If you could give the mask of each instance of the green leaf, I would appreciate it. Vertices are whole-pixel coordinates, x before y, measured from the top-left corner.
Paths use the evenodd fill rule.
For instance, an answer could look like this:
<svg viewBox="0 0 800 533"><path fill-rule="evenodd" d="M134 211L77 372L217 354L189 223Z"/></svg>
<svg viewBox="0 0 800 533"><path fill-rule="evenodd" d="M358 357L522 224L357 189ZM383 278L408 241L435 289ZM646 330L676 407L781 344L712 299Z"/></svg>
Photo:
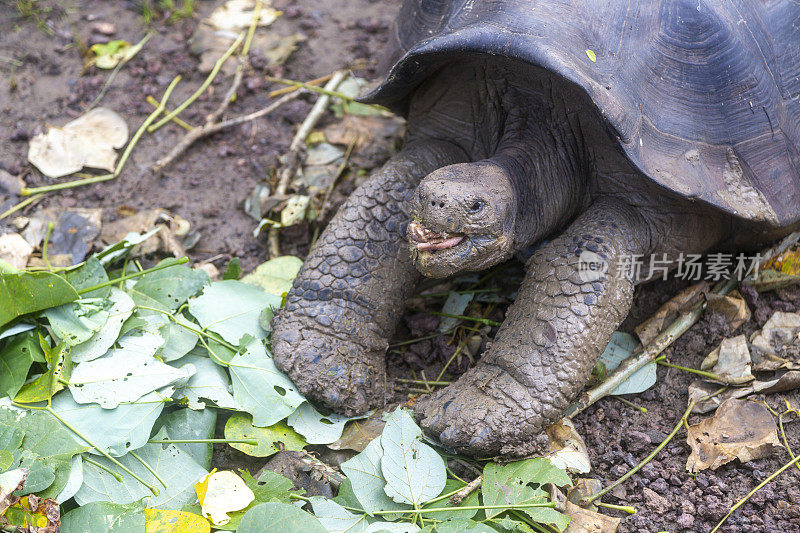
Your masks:
<svg viewBox="0 0 800 533"><path fill-rule="evenodd" d="M366 514L358 515L348 511L334 501L318 496L310 498L314 514L325 529L330 532L364 533L369 525Z"/></svg>
<svg viewBox="0 0 800 533"><path fill-rule="evenodd" d="M442 309L442 313L448 315L463 315L467 307L474 297L475 293L465 293L451 292L444 304ZM438 330L441 332L448 332L458 324L459 319L451 317L442 317Z"/></svg>
<svg viewBox="0 0 800 533"><path fill-rule="evenodd" d="M177 309L210 282L208 276L204 271L192 269L182 265L177 265L148 273L140 278L129 292L136 304L151 307L172 311ZM170 260L164 260L160 264Z"/></svg>
<svg viewBox="0 0 800 533"><path fill-rule="evenodd" d="M73 497L83 483L83 463L81 455L74 455L71 460L69 471L56 471L56 477L55 486L61 486L60 479L63 475L67 478L60 491L53 497L60 505Z"/></svg>
<svg viewBox="0 0 800 533"><path fill-rule="evenodd" d="M83 299L45 310L45 314L56 337L70 347L80 344L88 340L103 327L109 317L108 302L102 299Z"/></svg>
<svg viewBox="0 0 800 533"><path fill-rule="evenodd" d="M44 353L47 365L47 371L36 379L23 385L13 399L19 403L32 403L50 400L54 394L63 388L58 378L69 378L72 363L66 346L63 342L56 346L51 348L43 337L39 334L39 345Z"/></svg>
<svg viewBox="0 0 800 533"><path fill-rule="evenodd" d="M109 502L99 501L89 503L66 513L62 518L60 533L141 533L145 531L144 505L138 501L127 505L114 504Z"/></svg>
<svg viewBox="0 0 800 533"><path fill-rule="evenodd" d="M180 399L185 397L188 401L188 406L192 409L204 409L207 403L200 400L201 398L209 400L219 407L229 409L235 409L234 399L231 393L231 380L225 369L214 363L208 356L191 353L178 360L181 365L192 364L196 370L195 374L191 376L185 385L177 388L173 396L175 398Z"/></svg>
<svg viewBox="0 0 800 533"><path fill-rule="evenodd" d="M586 54L590 61L594 63L595 61L596 63L597 59L595 52L589 49L587 49L586 52Z"/></svg>
<svg viewBox="0 0 800 533"><path fill-rule="evenodd" d="M275 501L288 502L291 500L290 495L293 491L293 485L291 481L278 473L263 469L257 481L248 471L240 470L240 473L245 483L253 492L257 501L262 502Z"/></svg>
<svg viewBox="0 0 800 533"><path fill-rule="evenodd" d="M270 502L257 505L246 512L240 523L237 533L326 533L326 529L322 525L315 517L291 504L276 502Z"/></svg>
<svg viewBox="0 0 800 533"><path fill-rule="evenodd" d="M241 278L242 274L242 268L240 262L238 258L234 257L228 264L224 273L222 277L223 280L237 280Z"/></svg>
<svg viewBox="0 0 800 533"><path fill-rule="evenodd" d="M19 334L36 328L37 324L36 323L22 322L22 321L9 326L0 332L0 340L7 338L12 337Z"/></svg>
<svg viewBox="0 0 800 533"><path fill-rule="evenodd" d="M548 496L542 486L549 483L559 486L571 485L571 481L566 472L553 466L548 459L534 458L502 465L488 463L484 468L482 489L484 504L488 506L511 505L523 503L544 503L548 501ZM520 510L538 522L553 524L563 531L570 519L551 508L543 508L528 507ZM505 507L496 509L486 509L486 518L492 518L509 509Z"/></svg>
<svg viewBox="0 0 800 533"><path fill-rule="evenodd" d="M337 495L332 499L341 505L347 507L358 508L362 508L362 506L355 494L353 488L351 478L345 478L340 486Z"/></svg>
<svg viewBox="0 0 800 533"><path fill-rule="evenodd" d="M47 272L21 272L17 273L0 273L0 327L21 316L74 301L79 298L78 293L63 277Z"/></svg>
<svg viewBox="0 0 800 533"><path fill-rule="evenodd" d="M495 533L498 531L485 524L476 522L472 520L453 520L426 527L420 530L420 533Z"/></svg>
<svg viewBox="0 0 800 533"><path fill-rule="evenodd" d="M187 454L172 444L163 444L153 443L144 446L136 451L141 460L153 469L166 486L164 486L144 464L130 454L118 458L121 463L150 484L159 488L159 495L153 495L150 490L106 458L94 456L91 460L122 476L123 482L119 482L107 471L87 462L84 466L84 484L75 496L75 500L80 506L95 501L104 501L120 504L129 504L144 498L148 508L179 510L187 503L196 499L194 484L206 475L207 471L199 465ZM158 439L167 439L167 433L163 429L154 437Z"/></svg>
<svg viewBox="0 0 800 533"><path fill-rule="evenodd" d="M381 511L401 509L408 509L407 505L400 504L391 499L384 490L386 483L381 468L381 462L383 455L380 437L371 441L363 451L340 466L342 471L352 483L352 488L362 508L370 515L377 511Z"/></svg>
<svg viewBox="0 0 800 533"><path fill-rule="evenodd" d="M72 372L69 388L75 401L82 404L97 403L106 409L113 409L122 403L133 402L147 394L180 381L185 384L196 371L193 365L187 364L179 369L161 362L154 358L148 350L143 350L136 346L126 346L112 350L101 358L78 364Z"/></svg>
<svg viewBox="0 0 800 533"><path fill-rule="evenodd" d="M639 343L632 335L617 331L612 334L611 340L600 356L600 360L605 366L608 373L617 368L622 361L631 355ZM646 390L656 383L657 375L657 363L649 362L615 388L610 394L614 395L635 394Z"/></svg>
<svg viewBox="0 0 800 533"><path fill-rule="evenodd" d="M269 294L258 288L239 281L227 280L213 283L204 289L202 294L189 301L189 311L198 321L202 327L220 334L225 341L238 346L242 337L246 334L261 340L265 337L265 332L261 327L258 320L260 312L268 306L276 307L280 306L280 298Z"/></svg>
<svg viewBox="0 0 800 533"><path fill-rule="evenodd" d="M113 409L104 409L96 404L78 404L68 392L56 395L52 403L52 409L68 423L93 443L114 456L121 456L146 444L153 426L164 407L164 399L169 397L173 390L168 387L161 391L154 391L142 397L135 403L120 405ZM76 439L82 442L77 435ZM87 447L92 445L86 442Z"/></svg>
<svg viewBox="0 0 800 533"><path fill-rule="evenodd" d="M10 341L0 352L0 393L5 394L12 398L16 395L25 382L31 366L34 361L45 361L45 356L39 344L37 332L27 331L14 337Z"/></svg>
<svg viewBox="0 0 800 533"><path fill-rule="evenodd" d="M225 439L254 439L259 443L255 446L244 443L230 443L230 446L248 455L259 457L267 457L281 450L275 444L280 442L284 450L301 450L306 444L305 440L298 434L282 422L278 422L268 427L257 427L252 424L252 418L249 414L241 413L235 413L228 420L225 426Z"/></svg>
<svg viewBox="0 0 800 533"><path fill-rule="evenodd" d="M64 276L69 283L78 291L104 283L110 280L101 262L94 257L89 257L86 261L84 265L76 269L67 271ZM108 297L111 290L110 286L101 288L82 294L82 298L104 298Z"/></svg>
<svg viewBox="0 0 800 533"><path fill-rule="evenodd" d="M421 442L422 432L408 412L399 407L389 418L380 439L383 450L381 461L381 470L386 481L385 493L398 503L406 503L418 506L438 496L444 488L447 476L444 461L433 448Z"/></svg>
<svg viewBox="0 0 800 533"><path fill-rule="evenodd" d="M242 278L242 282L259 287L270 294L280 297L291 289L292 282L297 275L302 265L302 260L293 256L281 256L272 259L258 266L254 271Z"/></svg>
<svg viewBox="0 0 800 533"><path fill-rule="evenodd" d="M351 418L335 414L327 415L323 415L316 410L310 403L304 402L288 417L287 422L293 429L302 435L308 444L329 444L338 440L341 436L345 425L348 421L358 417Z"/></svg>
<svg viewBox="0 0 800 533"><path fill-rule="evenodd" d="M457 506L452 505L449 498L424 505L423 510L427 507L434 508L452 507L454 511L450 512L422 513L422 517L426 519L436 519L442 521L460 519L466 520L471 519L477 514L478 510L458 510L458 507L468 506L471 507L479 505L479 491L473 491ZM443 494L447 494L463 488L466 484L454 479L448 479L442 492Z"/></svg>
<svg viewBox="0 0 800 533"><path fill-rule="evenodd" d="M51 486L37 488L37 492L48 488L47 496L52 497L61 491L68 478L72 457L88 449L76 442L71 431L67 430L61 423L45 411L30 411L4 406L0 410L0 424L13 428L22 432L24 436L21 445L21 449L25 450L32 461L28 464L54 473L56 482L51 481Z"/></svg>
<svg viewBox="0 0 800 533"><path fill-rule="evenodd" d="M171 321L160 329L161 336L165 339L165 343L160 352L161 359L166 362L172 361L181 358L192 350L196 345L198 341L198 335L189 329L200 330L199 326L185 318L181 313L174 316L177 323Z"/></svg>
<svg viewBox="0 0 800 533"><path fill-rule="evenodd" d="M253 425L261 427L269 426L285 418L305 401L289 378L277 369L272 358L267 356L266 351L260 340L252 340L243 354L237 355L228 363L232 381L234 401L237 409L253 414Z"/></svg>
<svg viewBox="0 0 800 533"><path fill-rule="evenodd" d="M171 439L210 439L214 437L217 414L216 409L206 409L198 411L184 408L175 410L161 415L154 426L159 430L163 427ZM213 447L211 443L175 443L176 447L190 455L198 464L208 470L211 466Z"/></svg>
<svg viewBox="0 0 800 533"><path fill-rule="evenodd" d="M129 295L118 288L109 288L108 301L112 304L108 311L108 318L104 325L86 341L71 347L71 354L73 362L77 363L94 360L103 355L111 348L121 332L123 325L133 312L135 304Z"/></svg>

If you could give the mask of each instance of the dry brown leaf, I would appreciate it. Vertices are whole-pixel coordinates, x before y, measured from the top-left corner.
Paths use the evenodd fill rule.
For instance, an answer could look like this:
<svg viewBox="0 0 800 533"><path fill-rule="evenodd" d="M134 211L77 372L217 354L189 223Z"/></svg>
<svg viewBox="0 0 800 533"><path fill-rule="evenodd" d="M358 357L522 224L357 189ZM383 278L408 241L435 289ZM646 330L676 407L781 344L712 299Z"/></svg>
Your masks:
<svg viewBox="0 0 800 533"><path fill-rule="evenodd" d="M619 526L621 519L608 516L579 507L571 502L567 501L565 505L565 512L570 518L570 522L564 533L615 533Z"/></svg>
<svg viewBox="0 0 800 533"><path fill-rule="evenodd" d="M704 420L697 424L689 426L687 440L692 450L687 462L687 470L693 473L706 469L714 469L735 459L745 462L771 455L776 449L781 447L777 432L777 426L772 416L763 404L746 400L730 399L721 404L713 417Z"/></svg>
<svg viewBox="0 0 800 533"><path fill-rule="evenodd" d="M0 260L5 262L17 269L24 269L27 265L29 259L33 251L33 247L20 235L16 233L11 233L0 236Z"/></svg>
<svg viewBox="0 0 800 533"><path fill-rule="evenodd" d="M28 474L28 468L21 468L12 470L0 474L0 515L4 514L6 509L19 501L19 497L14 495L15 492L22 489Z"/></svg>
<svg viewBox="0 0 800 533"><path fill-rule="evenodd" d="M346 114L341 120L328 126L323 130L325 137L330 143L345 146L355 143L354 148L357 151L377 140L390 139L400 136L403 125L403 121L395 117L388 118L377 116L362 116Z"/></svg>
<svg viewBox="0 0 800 533"><path fill-rule="evenodd" d="M765 324L761 331L753 334L750 340L753 352L753 358L756 363L755 370L774 370L780 368L799 368L798 351L800 344L798 337L800 333L800 314L777 311L773 314Z"/></svg>
<svg viewBox="0 0 800 533"><path fill-rule="evenodd" d="M342 450L347 449L359 452L363 451L370 442L381 434L386 422L382 419L383 415L393 409L396 405L375 412L366 419L356 420L348 422L340 438L327 446L333 450Z"/></svg>
<svg viewBox="0 0 800 533"><path fill-rule="evenodd" d="M184 246L176 233L181 233L185 235L189 233L189 222L181 217L174 215L163 209L157 209L143 210L131 216L119 219L104 226L100 235L101 240L108 245L123 240L128 233L144 233L160 227L161 229L155 237L147 240L135 247L133 251L134 255L146 255L159 251L167 253L179 258L186 254Z"/></svg>
<svg viewBox="0 0 800 533"><path fill-rule="evenodd" d="M703 414L714 410L727 400L733 398L743 398L755 393L767 394L792 390L800 388L800 371L796 370L786 371L782 370L773 373L769 378L763 378L752 381L741 387L729 387L721 393L705 400L700 401L722 388L720 384L707 382L702 380L696 380L689 385L689 398L698 401L691 412Z"/></svg>
<svg viewBox="0 0 800 533"><path fill-rule="evenodd" d="M740 293L736 290L724 295L713 293L707 293L708 309L718 312L727 318L731 331L735 330L744 323L750 320L751 316L751 312L747 304Z"/></svg>
<svg viewBox="0 0 800 533"><path fill-rule="evenodd" d="M701 300L703 294L708 293L709 285L707 282L700 282L685 289L664 304L647 320L634 329L635 332L644 346L652 341L661 331L684 311L690 308Z"/></svg>
<svg viewBox="0 0 800 533"><path fill-rule="evenodd" d="M733 338L725 339L721 342L720 346L710 353L701 364L701 370L709 370L725 379L724 384L745 383L754 379L751 370L751 359L745 335L740 335Z"/></svg>
<svg viewBox="0 0 800 533"><path fill-rule="evenodd" d="M545 456L557 467L572 473L587 473L591 471L591 464L585 443L570 419L565 418L547 428L546 432L549 450Z"/></svg>

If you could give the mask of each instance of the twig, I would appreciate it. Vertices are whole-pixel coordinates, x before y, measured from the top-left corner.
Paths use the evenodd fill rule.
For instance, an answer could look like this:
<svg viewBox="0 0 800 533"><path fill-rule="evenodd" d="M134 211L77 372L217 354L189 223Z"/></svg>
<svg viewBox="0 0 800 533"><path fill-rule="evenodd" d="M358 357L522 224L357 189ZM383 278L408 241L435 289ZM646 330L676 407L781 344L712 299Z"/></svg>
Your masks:
<svg viewBox="0 0 800 533"><path fill-rule="evenodd" d="M644 465L648 463L670 442L686 422L697 400L692 399L689 404L686 410L670 434L644 459L633 468L613 483L602 490L587 498L581 499L581 506L585 507L615 488L641 469Z"/></svg>
<svg viewBox="0 0 800 533"><path fill-rule="evenodd" d="M34 203L41 199L44 195L43 193L39 193L32 196L24 200L13 206L1 214L0 215L0 220L2 220L16 212L24 208L29 205Z"/></svg>
<svg viewBox="0 0 800 533"><path fill-rule="evenodd" d="M482 474L469 483L464 487L450 497L450 503L455 506L460 505L469 495L480 487L482 483L483 478Z"/></svg>
<svg viewBox="0 0 800 533"><path fill-rule="evenodd" d="M738 377L728 376L723 376L710 372L673 364L666 361L665 356L661 356L655 359L655 362L660 365L692 373L706 379L718 382L723 384L735 386L741 386L754 380L755 376L742 376Z"/></svg>
<svg viewBox="0 0 800 533"><path fill-rule="evenodd" d="M172 119L174 123L188 131L195 129L195 127L181 119L181 118L176 116ZM154 107L158 107L158 102L152 96L148 95L145 100ZM170 111L166 109L163 112L168 114Z"/></svg>
<svg viewBox="0 0 800 533"><path fill-rule="evenodd" d="M193 102L208 88L218 73L224 63L234 52L239 46L244 38L244 34L240 34L237 38L221 57L217 61L214 67L206 79L194 93L171 112L153 125L148 127L147 131L151 133L170 121L189 106Z"/></svg>
<svg viewBox="0 0 800 533"><path fill-rule="evenodd" d="M290 145L285 165L281 172L278 184L275 191L275 195L285 195L290 181L296 173L300 158L300 152L304 145L306 139L313 128L324 113L330 100L330 94L323 94L317 100L306 118L298 129ZM277 228L271 228L269 232L269 246L271 257L276 257L280 255L280 248ZM325 87L326 92L335 90L347 75L347 71L341 70L334 73Z"/></svg>
<svg viewBox="0 0 800 533"><path fill-rule="evenodd" d="M258 111L242 116L231 119L215 124L207 124L201 127L197 127L187 133L170 151L166 156L158 160L152 168L153 172L159 172L165 168L173 162L198 140L222 130L228 128L263 117L288 102L300 96L300 93L294 93L285 96L266 107Z"/></svg>
<svg viewBox="0 0 800 533"><path fill-rule="evenodd" d="M643 413L643 414L647 414L648 410L644 407L637 405L630 401L620 396L614 396L614 398L626 405Z"/></svg>
<svg viewBox="0 0 800 533"><path fill-rule="evenodd" d="M743 498L737 502L711 531L710 533L715 533L729 517L732 513L751 498L753 494L770 482L784 471L794 465L800 464L800 455L798 455L760 483Z"/></svg>
<svg viewBox="0 0 800 533"><path fill-rule="evenodd" d="M296 85L291 85L280 89L271 91L268 95L271 98L279 96L293 92L303 88L303 87ZM321 83L328 82L326 81L330 80L333 74L328 74L328 75L308 81L303 84L306 86L315 86Z"/></svg>

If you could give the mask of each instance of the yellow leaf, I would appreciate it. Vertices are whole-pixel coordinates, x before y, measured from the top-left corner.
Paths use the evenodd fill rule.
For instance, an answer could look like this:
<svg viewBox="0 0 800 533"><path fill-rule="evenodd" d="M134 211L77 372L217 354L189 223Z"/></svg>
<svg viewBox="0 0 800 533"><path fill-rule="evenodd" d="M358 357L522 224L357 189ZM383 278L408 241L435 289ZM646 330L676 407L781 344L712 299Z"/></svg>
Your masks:
<svg viewBox="0 0 800 533"><path fill-rule="evenodd" d="M206 533L210 532L210 523L204 518L198 515L188 512L158 509L145 509L145 533Z"/></svg>
<svg viewBox="0 0 800 533"><path fill-rule="evenodd" d="M226 524L231 520L227 513L236 511L246 508L255 498L254 494L241 477L230 471L223 471L217 472L216 468L194 486L202 509L203 516L210 518L213 524L219 526Z"/></svg>
<svg viewBox="0 0 800 533"><path fill-rule="evenodd" d="M597 59L595 52L589 49L587 49L586 52L587 57L594 63Z"/></svg>

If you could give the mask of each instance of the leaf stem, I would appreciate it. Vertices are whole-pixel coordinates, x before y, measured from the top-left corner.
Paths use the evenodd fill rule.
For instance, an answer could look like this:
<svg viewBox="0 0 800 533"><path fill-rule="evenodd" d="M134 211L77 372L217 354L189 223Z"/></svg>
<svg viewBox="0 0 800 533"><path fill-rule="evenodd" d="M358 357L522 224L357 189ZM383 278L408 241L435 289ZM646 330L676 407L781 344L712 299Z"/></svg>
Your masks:
<svg viewBox="0 0 800 533"><path fill-rule="evenodd" d="M155 470L146 462L134 451L129 451L128 453L143 465L154 477L159 483L161 483L164 488L167 488L167 485Z"/></svg>
<svg viewBox="0 0 800 533"><path fill-rule="evenodd" d="M434 315L463 320L471 321L481 323L486 325L498 327L502 325L500 322L498 322L483 318L472 317L463 315L457 315L439 312L431 311L429 313Z"/></svg>
<svg viewBox="0 0 800 533"><path fill-rule="evenodd" d="M204 93L216 77L223 64L234 52L242 42L244 38L244 34L240 33L230 47L226 51L217 61L206 79L196 91L188 98L160 120L147 128L148 133L152 133L170 121L184 110L200 96ZM160 115L161 110L158 110Z"/></svg>
<svg viewBox="0 0 800 533"><path fill-rule="evenodd" d="M41 192L40 194L36 194L24 200L13 206L1 214L0 215L0 220L2 220L14 213L35 202L39 200L44 196Z"/></svg>
<svg viewBox="0 0 800 533"><path fill-rule="evenodd" d="M77 290L78 295L83 294L122 282L145 275L149 273L153 272L174 266L188 263L188 257L184 257L173 261L166 261L163 263L154 267L129 274L92 286Z"/></svg>
<svg viewBox="0 0 800 533"><path fill-rule="evenodd" d="M213 444L236 443L243 443L255 446L259 443L256 439L220 439L213 438L209 439L149 439L147 443L169 444L188 443L192 444L197 443L209 443Z"/></svg>
<svg viewBox="0 0 800 533"><path fill-rule="evenodd" d="M451 512L457 509L459 511L497 509L506 509L511 510L515 509L536 508L555 508L554 502L542 502L540 503L527 503L499 505L484 505L451 507L435 508L428 508L401 510L383 511L373 511L373 515L405 514L414 513L412 514L447 512Z"/></svg>
<svg viewBox="0 0 800 533"><path fill-rule="evenodd" d="M637 405L634 403L626 399L619 396L614 396L617 400L628 406L641 412L644 414L647 414L648 410L644 407Z"/></svg>
<svg viewBox="0 0 800 533"><path fill-rule="evenodd" d="M635 514L636 510L633 506L624 506L612 504L601 502L593 502L596 506L610 509L617 510L624 512L628 514Z"/></svg>
<svg viewBox="0 0 800 533"><path fill-rule="evenodd" d="M153 495L157 496L160 493L158 489L141 478L120 462L90 440L55 412L50 406L43 408L65 426L93 448L140 483L149 489Z"/></svg>
<svg viewBox="0 0 800 533"><path fill-rule="evenodd" d="M100 469L105 471L112 476L119 482L123 482L123 476L117 472L114 471L99 462L82 455L82 460Z"/></svg>
<svg viewBox="0 0 800 533"><path fill-rule="evenodd" d="M50 238L55 225L51 220L47 225L46 231L42 246L42 258L48 271L52 271L52 266L50 263L48 255L48 250Z"/></svg>
<svg viewBox="0 0 800 533"><path fill-rule="evenodd" d="M139 305L137 308L161 313L165 315L176 324L193 333L200 337L204 336L221 344L227 348L234 351L238 351L238 347L234 346L215 334L210 333L204 330L196 329L186 324L179 322L173 313L165 310L147 306Z"/></svg>
<svg viewBox="0 0 800 533"><path fill-rule="evenodd" d="M590 504L615 488L641 469L644 465L651 461L674 437L683 426L695 405L696 400L692 399L689 403L688 407L671 432L653 451L633 468L610 485L590 497L581 499L581 506L585 506Z"/></svg>

